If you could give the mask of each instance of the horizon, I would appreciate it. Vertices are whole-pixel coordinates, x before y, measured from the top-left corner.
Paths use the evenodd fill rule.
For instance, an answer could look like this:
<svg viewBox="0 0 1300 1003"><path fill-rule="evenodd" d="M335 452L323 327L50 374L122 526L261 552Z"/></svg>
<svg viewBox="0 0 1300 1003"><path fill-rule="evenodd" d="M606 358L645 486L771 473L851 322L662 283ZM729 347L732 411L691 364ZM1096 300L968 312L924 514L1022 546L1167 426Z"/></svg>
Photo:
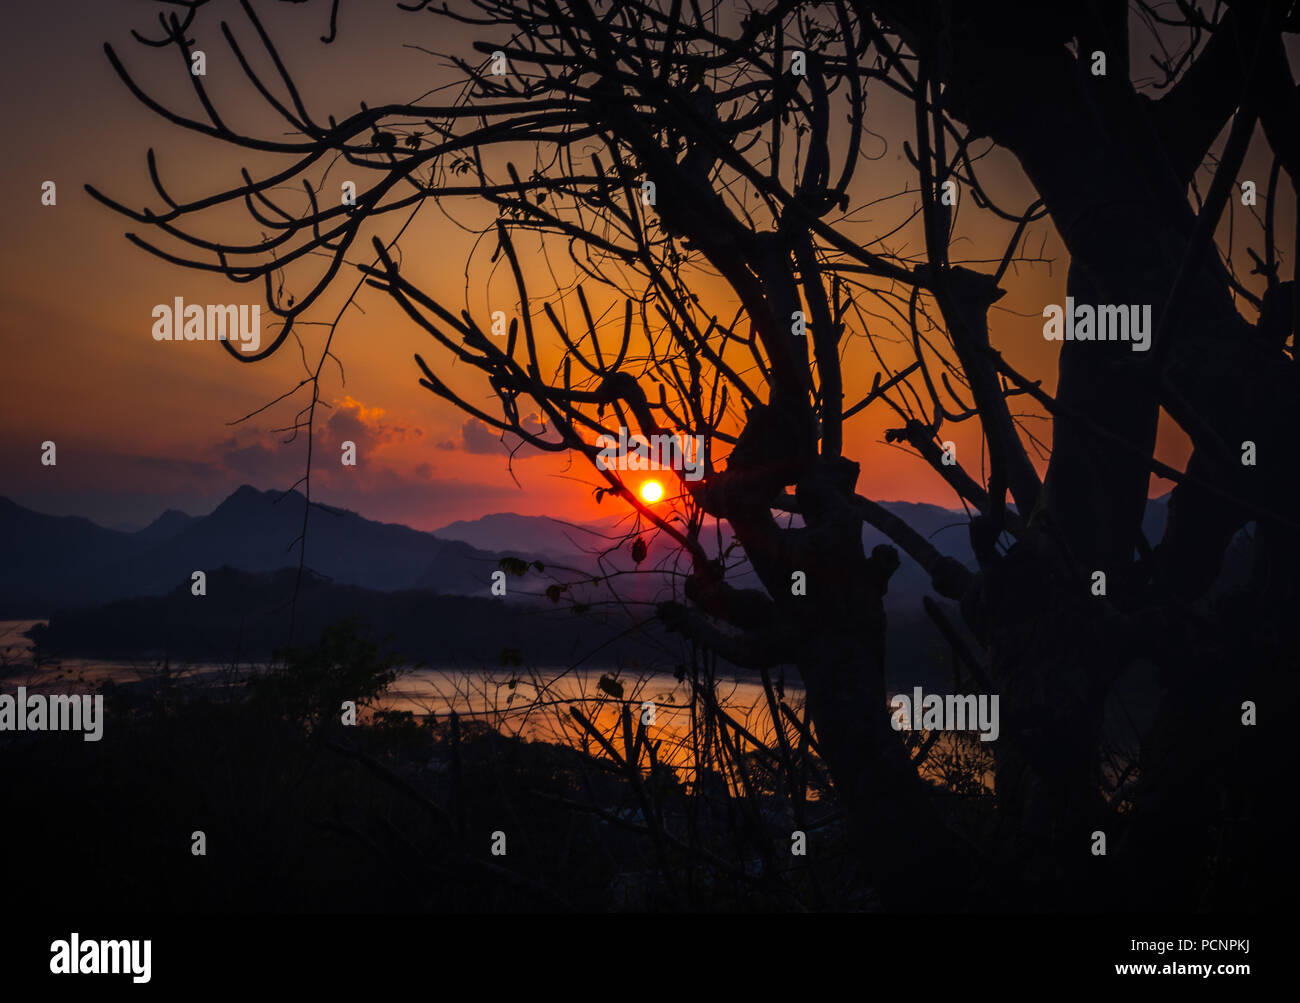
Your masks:
<svg viewBox="0 0 1300 1003"><path fill-rule="evenodd" d="M152 518L140 523L110 524L92 514L78 511L59 512L46 510L23 501L11 494L0 494L0 499L41 515L56 518L82 518L103 529L129 534L137 533L151 527L169 513L175 513L191 519L203 519L213 514L227 501L247 488L260 495L275 494L288 498L292 496L305 497L297 487L284 491L274 488L262 488L246 482L223 496L204 511L189 511L174 504L165 504ZM311 505L355 515L369 522L398 526L435 535L441 530L460 524L472 524L503 516L530 519L543 519L562 525L567 524L587 528L609 521L618 521L619 515L609 515L595 519L575 520L544 514L533 514L508 510L498 510L467 518L455 519L439 523L433 528L426 528L403 521L380 518L352 507L313 497ZM929 502L900 499L880 499L878 503L884 506L913 505L928 507L958 516L966 516L966 510ZM1164 503L1169 492L1148 495L1148 503ZM1008 509L1015 511L1014 503Z"/></svg>

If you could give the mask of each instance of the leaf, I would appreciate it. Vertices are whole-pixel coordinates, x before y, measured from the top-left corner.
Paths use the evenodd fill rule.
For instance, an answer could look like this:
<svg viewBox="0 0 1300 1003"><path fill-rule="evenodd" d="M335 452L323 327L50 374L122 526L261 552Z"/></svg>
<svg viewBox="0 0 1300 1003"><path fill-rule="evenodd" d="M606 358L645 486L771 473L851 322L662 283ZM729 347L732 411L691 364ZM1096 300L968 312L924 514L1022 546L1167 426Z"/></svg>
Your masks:
<svg viewBox="0 0 1300 1003"><path fill-rule="evenodd" d="M642 563L646 559L647 553L647 547L642 537L638 537L633 543L631 549L631 555L634 562L638 564Z"/></svg>
<svg viewBox="0 0 1300 1003"><path fill-rule="evenodd" d="M552 584L545 591L547 598L554 604L558 604L562 594L568 590L568 585Z"/></svg>
<svg viewBox="0 0 1300 1003"><path fill-rule="evenodd" d="M598 686L600 690L617 699L622 699L624 695L624 690L622 684L616 679L606 674L602 674L598 681Z"/></svg>
<svg viewBox="0 0 1300 1003"><path fill-rule="evenodd" d="M522 559L510 556L499 558L498 567L502 570L517 577L522 577L528 572L528 563Z"/></svg>

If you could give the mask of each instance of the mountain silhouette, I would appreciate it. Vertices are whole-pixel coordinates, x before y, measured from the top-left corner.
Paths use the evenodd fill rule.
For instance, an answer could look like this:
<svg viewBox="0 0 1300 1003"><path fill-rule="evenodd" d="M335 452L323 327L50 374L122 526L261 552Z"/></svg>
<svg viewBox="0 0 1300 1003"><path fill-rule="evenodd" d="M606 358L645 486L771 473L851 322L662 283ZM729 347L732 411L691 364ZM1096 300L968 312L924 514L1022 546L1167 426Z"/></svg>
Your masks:
<svg viewBox="0 0 1300 1003"><path fill-rule="evenodd" d="M151 523L133 534L137 541L155 545L165 543L200 520L176 509L168 509Z"/></svg>
<svg viewBox="0 0 1300 1003"><path fill-rule="evenodd" d="M491 664L503 647L518 647L538 659L561 664L588 643L617 660L643 660L639 642L613 643L632 615L679 594L687 560L671 539L646 531L643 561L635 562L627 533L630 522L612 515L585 525L507 512L449 524L432 533L366 519L348 510L314 504L308 530L308 559L299 608L300 638L342 617L353 617L396 640L406 655L438 664ZM293 593L305 497L242 486L205 517L170 510L132 534L100 527L86 518L45 516L0 497L0 619L54 617L40 638L47 649L67 654L106 656L168 651L176 656L215 659L264 654L283 641L285 613ZM927 573L902 552L884 601L894 628L887 656L887 677L902 687L944 679L950 657L921 603L932 591ZM884 507L905 520L942 552L973 568L967 515L925 503L885 502ZM546 571L508 577L508 603L491 597L492 576L504 556L541 561ZM1166 499L1150 500L1142 528L1151 543L1159 542L1167 517ZM1249 572L1247 547L1241 539L1227 553L1222 578L1240 579ZM726 554L736 587L760 587L739 547ZM610 612L612 595L627 604L614 620L573 616L570 600ZM190 575L197 569L208 573L208 594L200 601L190 595ZM564 603L549 603L541 596L552 581L565 582ZM862 532L865 553L887 539L869 525ZM726 553L733 540L724 527L720 543Z"/></svg>
<svg viewBox="0 0 1300 1003"><path fill-rule="evenodd" d="M528 516L504 512L490 514L471 520L460 520L434 530L434 535L443 539L460 541L480 549L547 557L553 560L572 560L577 553L608 548L621 538L620 526L624 521L615 516L582 523L574 523L543 516Z"/></svg>
<svg viewBox="0 0 1300 1003"><path fill-rule="evenodd" d="M305 497L299 492L262 491L244 484L204 517L169 509L148 526L132 534L104 528L85 518L47 516L0 497L0 618L43 617L56 610L135 597L164 595L190 580L192 572L227 567L256 575L298 565ZM313 503L308 526L306 566L325 580L378 592L417 590L455 595L486 596L503 555L541 561L562 581L576 578L559 569L575 569L590 577L571 591L580 602L608 596L609 585L628 601L653 602L671 597L684 565L673 541L646 532L647 557L636 563L624 535L631 522L613 515L583 524L506 512L455 522L429 533L398 524L376 522L344 509ZM966 513L931 504L899 501L882 504L910 524L942 552L974 568ZM909 615L919 612L921 597L931 592L928 574L904 553L889 586L886 608ZM1151 542L1159 541L1168 512L1164 499L1150 501L1143 527ZM550 581L530 570L526 578L510 580L511 598L542 592ZM729 554L738 587L759 587L738 547ZM865 552L889 540L868 525L862 534ZM720 546L725 551L733 541L724 526Z"/></svg>
<svg viewBox="0 0 1300 1003"><path fill-rule="evenodd" d="M444 595L422 590L373 591L351 585L340 585L308 572L299 584L295 568L255 574L220 566L208 574L205 596L195 597L184 582L163 595L122 599L87 608L56 611L47 624L37 624L29 634L43 655L55 657L162 659L226 664L264 660L285 644L315 641L326 627L349 619L408 662L473 670L501 668L512 651L523 664L563 666L580 659L593 665L648 663L656 656L652 638L663 634L656 623L650 637L628 636L628 619L617 611L576 616L571 609L542 604L511 603L485 596ZM288 607L297 591L295 635L289 636Z"/></svg>
<svg viewBox="0 0 1300 1003"><path fill-rule="evenodd" d="M297 492L260 491L245 484L207 515L196 518L171 509L136 534L109 530L81 517L49 517L0 498L0 541L6 559L0 565L0 617L44 616L55 610L133 597L162 595L190 580L192 573L226 566L254 574L297 566L306 498ZM348 510L313 504L307 531L307 566L319 575L339 583L379 591L419 588L443 593L486 596L501 555L400 525L375 522Z"/></svg>

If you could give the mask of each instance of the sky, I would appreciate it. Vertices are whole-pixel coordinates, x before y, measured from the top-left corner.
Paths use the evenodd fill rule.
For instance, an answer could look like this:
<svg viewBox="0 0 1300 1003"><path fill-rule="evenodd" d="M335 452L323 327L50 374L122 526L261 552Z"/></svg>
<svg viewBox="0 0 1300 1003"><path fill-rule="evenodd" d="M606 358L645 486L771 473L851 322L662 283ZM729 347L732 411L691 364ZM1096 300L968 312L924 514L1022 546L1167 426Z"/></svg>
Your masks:
<svg viewBox="0 0 1300 1003"><path fill-rule="evenodd" d="M156 304L247 302L255 290L160 261L124 240L125 230L147 231L96 202L82 188L87 183L131 206L159 205L148 179L146 150L155 148L161 175L176 198L193 198L239 182L239 167L260 162L168 124L137 102L113 73L102 47L110 41L145 88L171 106L188 110L196 105L175 50L143 48L129 37L130 27L148 29L155 3L54 0L11 6L0 81L9 97L0 113L14 146L0 165L0 180L9 194L0 310L0 494L43 512L86 515L108 526L141 527L170 507L201 515L244 482L263 489L289 488L306 469L305 435L286 443L296 407L282 404L240 421L296 385L320 346L321 328L304 328L304 352L289 346L264 362L242 366L213 343L157 342L150 336ZM592 501L594 473L561 456L509 456L489 429L419 387L413 353L431 354L429 339L379 291L365 288L339 327L322 383L323 408L314 434L313 497L375 518L427 529L501 510L579 520L610 514ZM329 4L257 5L316 118L351 114L359 105L413 99L451 80L455 72L420 47L473 54L471 33L428 15L403 14L388 2L344 3L336 43L324 45ZM404 269L437 297L480 315L514 295L472 231L491 222L480 207L443 204L424 210L402 245ZM1003 281L1008 295L991 311L991 340L1013 365L1053 389L1058 345L1042 340L1042 307L1064 302L1067 259L1049 220L1031 226L1025 245L1047 260L1020 266ZM874 406L846 428L846 453L863 465L859 491L877 499L957 504L953 494L922 461L882 439L893 415ZM901 152L912 113L885 100L871 111L859 192L862 197L901 191L912 174ZM233 125L265 130L268 119L209 20L199 39L208 55L207 83ZM1011 227L973 212L960 216L954 255L998 256ZM1019 211L1032 195L1011 159L995 155L982 167L984 185ZM850 403L866 394L876 369L863 339L846 353L846 397ZM861 214L866 231L884 230L917 203L914 193ZM1188 446L1178 430L1163 418L1157 455L1175 466L1185 462ZM978 475L979 444L971 422L952 433L966 466ZM487 392L459 368L438 368L451 385L486 402ZM242 41L253 39L236 3L216 3ZM341 466L340 443L356 442L357 467ZM57 465L41 465L42 442L56 442ZM1246 168L1267 177L1257 141ZM41 205L41 185L56 183L57 205ZM342 297L323 300L317 319L332 318ZM520 244L530 265L542 268L540 250ZM1030 426L1047 442L1051 427L1041 419ZM914 253L905 233L892 246ZM1171 486L1153 478L1153 495Z"/></svg>

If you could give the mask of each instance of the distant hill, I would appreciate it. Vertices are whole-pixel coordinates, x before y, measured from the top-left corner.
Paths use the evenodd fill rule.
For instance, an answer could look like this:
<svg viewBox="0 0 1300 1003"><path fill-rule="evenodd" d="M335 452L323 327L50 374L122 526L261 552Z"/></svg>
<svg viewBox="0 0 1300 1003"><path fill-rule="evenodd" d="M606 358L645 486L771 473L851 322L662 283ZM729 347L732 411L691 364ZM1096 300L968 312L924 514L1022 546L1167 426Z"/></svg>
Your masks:
<svg viewBox="0 0 1300 1003"><path fill-rule="evenodd" d="M689 564L670 539L647 533L648 555L638 566L621 534L630 523L613 515L581 526L543 517L496 513L447 525L433 533L366 519L353 511L313 505L308 532L307 567L330 581L378 592L417 590L456 595L487 596L502 555L542 561L548 573L509 579L511 600L542 592L556 573L565 582L589 575L569 593L583 602L609 598L611 585L626 602L650 603L678 595ZM164 595L189 580L192 571L228 567L251 573L268 573L297 563L305 497L242 486L205 517L169 510L145 528L131 534L104 528L84 518L47 516L0 498L0 618L44 617L57 610L93 605L131 597ZM884 502L883 506L906 521L945 554L974 567L966 513L924 503ZM927 574L904 553L884 601L891 615L916 613L930 588ZM1149 502L1143 527L1149 541L1158 543L1167 517L1166 499ZM734 585L759 587L738 547L728 555ZM889 540L868 525L862 533L865 551ZM733 542L725 526L719 541L723 551ZM710 549L718 544L710 531Z"/></svg>
<svg viewBox="0 0 1300 1003"><path fill-rule="evenodd" d="M468 669L501 668L503 651L510 648L531 666L565 666L596 652L584 665L646 664L657 656L647 640L623 637L629 622L621 614L610 617L592 611L580 616L567 607L524 605L491 598L442 595L414 589L383 593L329 582L308 573L299 592L295 641L300 644L317 640L326 626L353 618L376 640L388 639L388 646L407 662ZM219 567L208 574L206 596L194 597L185 583L162 595L120 600L92 608L61 611L30 632L40 654L55 657L151 659L224 664L263 660L288 641L288 604L294 592L296 568L260 575ZM653 624L650 637L664 635Z"/></svg>
<svg viewBox="0 0 1300 1003"><path fill-rule="evenodd" d="M299 593L294 640L299 645L317 640L326 626L350 619L408 663L465 670L504 669L503 656L516 655L526 667L558 668L579 663L589 669L671 671L683 658L681 638L667 634L646 609L634 612L643 625L633 631L633 618L620 608L603 607L578 613L569 604L515 603L478 596L441 595L421 590L378 592L329 582L308 572ZM93 607L61 610L29 632L40 657L231 665L264 662L288 641L288 606L294 591L296 568L258 575L219 567L208 574L206 595L196 598L184 582L165 595L118 600ZM892 622L886 669L888 681L899 688L937 684L950 678L950 653L922 612L899 613Z"/></svg>
<svg viewBox="0 0 1300 1003"><path fill-rule="evenodd" d="M410 658L435 664L490 665L505 647L519 648L534 663L566 664L587 650L600 649L599 665L635 657L643 642L615 640L628 616L575 615L568 600L602 603L596 610L613 610L610 588L639 617L650 617L653 603L679 594L689 563L669 538L647 534L648 553L638 566L614 516L584 526L504 512L451 524L432 534L366 519L353 512L321 506L310 515L307 579L299 605L297 638L311 638L328 622L351 616L396 639L396 647ZM106 529L82 518L46 516L0 498L0 619L53 617L40 640L53 653L102 657L134 657L166 651L179 658L221 661L238 656L261 657L283 642L297 554L292 545L301 528L304 496L260 491L245 485L205 517L170 510L135 534ZM926 573L902 552L884 602L891 621L886 674L902 686L944 677L951 655L922 610L921 598L932 593ZM974 567L966 513L921 503L885 502L884 507L905 520L943 553ZM489 597L489 585L503 555L544 562L547 573L508 578L511 603ZM1229 550L1222 581L1240 580L1248 569L1249 552L1243 537ZM1166 501L1151 500L1142 526L1149 542L1159 542L1167 517ZM729 553L730 580L739 587L759 587L741 549ZM574 583L559 604L533 598L550 584L550 574ZM208 572L208 596L190 596L189 575L198 568ZM862 534L865 551L889 540L869 525ZM733 542L724 526L721 550ZM718 547L710 530L709 550Z"/></svg>
<svg viewBox="0 0 1300 1003"><path fill-rule="evenodd" d="M0 498L0 618L44 617L52 611L137 596L160 595L189 580L192 572L228 566L255 573L296 565L306 499L299 493L264 492L243 485L207 516L193 517L172 509L135 534L105 529L83 518L47 516ZM312 570L336 582L382 591L418 588L445 593L486 595L501 554L485 552L458 540L448 540L404 526L371 521L344 509L313 505L308 530L307 564Z"/></svg>
<svg viewBox="0 0 1300 1003"><path fill-rule="evenodd" d="M434 535L444 539L461 541L483 550L567 560L583 552L604 549L619 539L617 517L582 524L566 522L548 517L526 516L513 513L494 513L472 520L460 520L434 530Z"/></svg>
<svg viewBox="0 0 1300 1003"><path fill-rule="evenodd" d="M149 525L135 532L134 537L139 542L155 545L167 542L196 523L200 519L175 509L168 509Z"/></svg>
<svg viewBox="0 0 1300 1003"><path fill-rule="evenodd" d="M680 575L689 571L689 563L679 554L676 544L665 537L649 540L648 555L638 568L622 538L631 521L614 518L578 525L544 517L499 513L450 524L435 531L436 535L461 540L481 548L509 553L525 551L568 566L598 571L594 555L601 554L604 576L628 599L645 603L670 597L674 570ZM883 507L902 518L942 552L974 567L974 558L969 541L967 514L924 503L884 502ZM921 596L930 592L928 575L903 553L901 567L892 580L885 604L892 609L903 607L919 609ZM728 558L735 566L730 579L737 587L760 588L758 581L745 562L743 551L736 547ZM872 527L864 526L864 549L869 554L875 545L892 542ZM734 539L728 526L722 526L719 549L726 550ZM711 529L706 535L711 550L716 542ZM579 590L584 599L590 590Z"/></svg>
<svg viewBox="0 0 1300 1003"><path fill-rule="evenodd" d="M56 517L35 512L0 497L0 616L11 618L46 615L50 610L72 603L94 601L105 596L99 583L91 579L89 569L92 563L103 565L126 564L137 551L131 534L103 528L82 517Z"/></svg>

